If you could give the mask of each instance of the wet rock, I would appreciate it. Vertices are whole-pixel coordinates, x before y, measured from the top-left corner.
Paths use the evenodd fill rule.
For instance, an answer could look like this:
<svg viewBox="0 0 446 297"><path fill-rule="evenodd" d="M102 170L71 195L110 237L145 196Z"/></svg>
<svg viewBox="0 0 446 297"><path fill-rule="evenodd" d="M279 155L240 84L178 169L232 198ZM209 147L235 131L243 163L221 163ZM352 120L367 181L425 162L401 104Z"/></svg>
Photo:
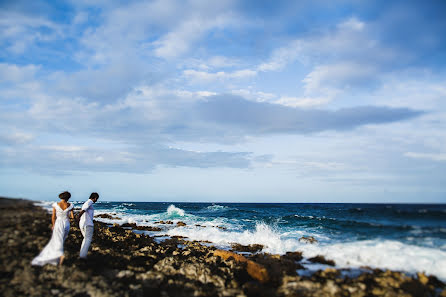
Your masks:
<svg viewBox="0 0 446 297"><path fill-rule="evenodd" d="M303 259L302 252L286 252L285 257L286 257L295 261L301 261Z"/></svg>
<svg viewBox="0 0 446 297"><path fill-rule="evenodd" d="M173 224L173 222L169 220L167 221L160 220L162 221L157 221L153 223L156 224Z"/></svg>
<svg viewBox="0 0 446 297"><path fill-rule="evenodd" d="M134 229L138 230L149 231L153 231L158 232L163 230L159 227L147 226L138 226L135 228Z"/></svg>
<svg viewBox="0 0 446 297"><path fill-rule="evenodd" d="M135 223L125 223L120 226L122 227L133 228L137 228L137 224Z"/></svg>
<svg viewBox="0 0 446 297"><path fill-rule="evenodd" d="M309 243L314 244L312 243L316 243L318 242L317 239L316 239L312 236L301 236L303 237L299 238L299 242Z"/></svg>
<svg viewBox="0 0 446 297"><path fill-rule="evenodd" d="M187 224L181 221L178 221L177 224L177 226L186 226Z"/></svg>
<svg viewBox="0 0 446 297"><path fill-rule="evenodd" d="M119 217L115 217L109 214L105 213L103 214L99 214L94 216L94 217L101 218L116 220L120 220L120 218Z"/></svg>
<svg viewBox="0 0 446 297"><path fill-rule="evenodd" d="M419 280L421 284L426 285L428 284L429 280L427 276L423 273L419 272L420 273L417 273L418 280Z"/></svg>
<svg viewBox="0 0 446 297"><path fill-rule="evenodd" d="M233 251L242 252L246 252L255 253L261 251L264 247L263 245L259 244L242 245L237 243L235 243L231 245L231 247Z"/></svg>
<svg viewBox="0 0 446 297"><path fill-rule="evenodd" d="M308 259L310 262L323 264L333 266L335 266L335 262L333 260L329 260L324 257L324 256L319 255Z"/></svg>
<svg viewBox="0 0 446 297"><path fill-rule="evenodd" d="M213 252L215 256L218 256L225 260L231 258L232 258L237 262L242 263L246 263L246 270L251 277L261 283L265 283L265 282L269 281L269 277L268 272L263 266L258 264L253 261L249 260L242 256L234 253L232 252L221 250L217 250Z"/></svg>

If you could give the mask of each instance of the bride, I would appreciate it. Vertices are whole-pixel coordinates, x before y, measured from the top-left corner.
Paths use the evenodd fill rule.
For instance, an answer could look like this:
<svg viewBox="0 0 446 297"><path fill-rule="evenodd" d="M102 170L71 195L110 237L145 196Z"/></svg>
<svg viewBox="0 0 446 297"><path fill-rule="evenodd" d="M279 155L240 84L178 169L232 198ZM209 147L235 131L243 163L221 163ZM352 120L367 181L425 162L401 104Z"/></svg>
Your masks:
<svg viewBox="0 0 446 297"><path fill-rule="evenodd" d="M37 265L42 266L46 264L61 265L64 258L63 254L64 250L64 242L67 237L70 227L69 216L74 219L73 208L73 204L67 203L71 196L68 190L58 195L61 201L53 204L52 221L52 229L53 231L51 239L38 256L33 259L31 263L33 265Z"/></svg>

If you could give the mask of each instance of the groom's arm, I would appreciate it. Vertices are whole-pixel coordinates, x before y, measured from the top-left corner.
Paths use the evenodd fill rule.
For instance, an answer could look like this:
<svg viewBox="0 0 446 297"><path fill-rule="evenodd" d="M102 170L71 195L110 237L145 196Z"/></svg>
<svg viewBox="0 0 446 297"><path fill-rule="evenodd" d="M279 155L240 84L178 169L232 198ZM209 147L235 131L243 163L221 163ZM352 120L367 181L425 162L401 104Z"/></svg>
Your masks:
<svg viewBox="0 0 446 297"><path fill-rule="evenodd" d="M79 221L81 217L85 212L85 210L82 210L77 214L76 219L78 221Z"/></svg>

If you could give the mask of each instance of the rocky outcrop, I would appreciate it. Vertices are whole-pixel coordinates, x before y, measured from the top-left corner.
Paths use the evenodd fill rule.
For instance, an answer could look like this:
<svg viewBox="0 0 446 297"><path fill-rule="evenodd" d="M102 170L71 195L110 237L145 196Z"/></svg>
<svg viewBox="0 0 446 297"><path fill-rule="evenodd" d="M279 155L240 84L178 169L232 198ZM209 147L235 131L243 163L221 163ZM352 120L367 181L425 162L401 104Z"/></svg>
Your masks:
<svg viewBox="0 0 446 297"><path fill-rule="evenodd" d="M112 216L112 215L105 213L103 214L99 214L94 216L94 217L99 218L110 219L115 220L119 220L122 218Z"/></svg>
<svg viewBox="0 0 446 297"><path fill-rule="evenodd" d="M255 253L261 251L264 247L263 245L259 244L242 245L237 243L233 243L231 246L232 250L235 251L240 252L244 252Z"/></svg>
<svg viewBox="0 0 446 297"><path fill-rule="evenodd" d="M335 262L333 260L329 260L324 257L324 256L319 255L308 259L310 262L323 264L333 266L335 266Z"/></svg>
<svg viewBox="0 0 446 297"><path fill-rule="evenodd" d="M265 267L251 260L246 259L244 256L228 251L221 250L218 250L214 251L214 256L216 256L220 257L225 260L229 259L230 258L234 259L237 263L241 263L246 264L246 270L249 275L254 279L260 282L261 283L265 283L269 281L269 277L268 272Z"/></svg>
<svg viewBox="0 0 446 297"><path fill-rule="evenodd" d="M316 243L318 242L317 239L316 239L312 236L301 236L303 237L299 238L299 242L309 243L314 244L312 243Z"/></svg>

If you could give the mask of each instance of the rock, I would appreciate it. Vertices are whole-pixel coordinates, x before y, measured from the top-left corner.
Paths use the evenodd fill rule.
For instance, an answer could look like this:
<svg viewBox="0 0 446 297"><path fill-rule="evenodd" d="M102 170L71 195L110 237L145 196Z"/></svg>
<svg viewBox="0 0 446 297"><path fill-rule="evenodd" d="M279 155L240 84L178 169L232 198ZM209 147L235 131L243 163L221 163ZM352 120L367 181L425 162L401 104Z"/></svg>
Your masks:
<svg viewBox="0 0 446 297"><path fill-rule="evenodd" d="M242 245L237 243L232 243L231 246L232 250L240 252L246 252L255 253L261 251L264 247L263 245L259 244Z"/></svg>
<svg viewBox="0 0 446 297"><path fill-rule="evenodd" d="M426 285L428 284L429 280L427 276L423 273L422 272L418 272L417 275L418 276L418 280L419 280L421 284Z"/></svg>
<svg viewBox="0 0 446 297"><path fill-rule="evenodd" d="M111 215L106 213L104 214L99 214L94 216L94 217L101 218L116 220L117 220L121 219L118 217L114 217Z"/></svg>
<svg viewBox="0 0 446 297"><path fill-rule="evenodd" d="M138 226L134 229L138 230L149 231L153 231L158 232L163 230L159 227L147 226Z"/></svg>
<svg viewBox="0 0 446 297"><path fill-rule="evenodd" d="M302 252L286 252L285 257L289 258L295 261L301 261L303 259L302 254Z"/></svg>
<svg viewBox="0 0 446 297"><path fill-rule="evenodd" d="M301 236L303 237L299 238L299 242L311 243L311 244L319 242L316 240L318 239L316 239L312 236Z"/></svg>
<svg viewBox="0 0 446 297"><path fill-rule="evenodd" d="M214 252L214 256L218 256L225 260L232 258L237 262L242 263L246 263L246 270L251 277L261 283L264 283L269 281L269 277L268 272L263 266L258 264L253 261L246 259L245 257L232 252L221 250L217 250L215 251Z"/></svg>
<svg viewBox="0 0 446 297"><path fill-rule="evenodd" d="M310 262L324 264L332 266L335 266L335 262L332 260L328 260L323 256L319 255L315 257L313 257L308 259Z"/></svg>
<svg viewBox="0 0 446 297"><path fill-rule="evenodd" d="M137 227L136 223L125 223L120 226L122 227L126 227L135 228Z"/></svg>
<svg viewBox="0 0 446 297"><path fill-rule="evenodd" d="M177 221L177 226L186 226L187 224L181 221L179 221L178 223Z"/></svg>

